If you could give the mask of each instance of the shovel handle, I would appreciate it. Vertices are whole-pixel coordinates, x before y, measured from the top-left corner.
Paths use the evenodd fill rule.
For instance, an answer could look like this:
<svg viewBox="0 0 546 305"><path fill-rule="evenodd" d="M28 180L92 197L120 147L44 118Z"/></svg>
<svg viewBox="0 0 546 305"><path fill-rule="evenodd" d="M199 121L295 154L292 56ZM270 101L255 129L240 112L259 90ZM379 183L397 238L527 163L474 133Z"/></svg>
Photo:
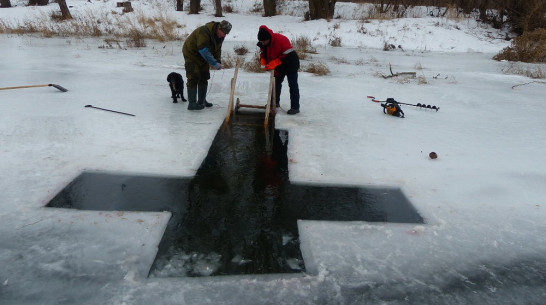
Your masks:
<svg viewBox="0 0 546 305"><path fill-rule="evenodd" d="M55 84L41 84L39 85L30 85L22 86L6 87L0 88L0 90L20 89L25 88L26 88L45 87L50 86L54 87L58 89L63 92L67 92L68 90L65 88L59 85Z"/></svg>

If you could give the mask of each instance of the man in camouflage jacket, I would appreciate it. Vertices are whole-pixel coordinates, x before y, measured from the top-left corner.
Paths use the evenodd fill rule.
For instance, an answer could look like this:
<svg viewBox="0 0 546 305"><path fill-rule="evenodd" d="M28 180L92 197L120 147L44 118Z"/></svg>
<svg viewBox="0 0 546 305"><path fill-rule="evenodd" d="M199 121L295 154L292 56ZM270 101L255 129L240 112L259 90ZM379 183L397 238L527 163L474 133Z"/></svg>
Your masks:
<svg viewBox="0 0 546 305"><path fill-rule="evenodd" d="M212 21L196 29L189 35L184 44L182 50L185 61L185 67L187 80L188 106L188 110L201 110L206 106L211 108L212 104L206 101L206 96L208 84L210 77L210 67L216 70L222 69L221 60L221 48L225 37L230 31L232 26L228 21L224 20L220 22Z"/></svg>

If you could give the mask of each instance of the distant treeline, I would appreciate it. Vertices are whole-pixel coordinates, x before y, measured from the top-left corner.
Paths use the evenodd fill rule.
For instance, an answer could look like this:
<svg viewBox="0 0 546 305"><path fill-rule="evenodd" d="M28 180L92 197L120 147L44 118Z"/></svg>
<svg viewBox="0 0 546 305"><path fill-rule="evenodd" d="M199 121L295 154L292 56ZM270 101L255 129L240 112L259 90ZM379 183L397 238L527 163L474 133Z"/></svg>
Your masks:
<svg viewBox="0 0 546 305"><path fill-rule="evenodd" d="M484 22L492 24L495 28L500 28L507 25L514 31L520 34L540 28L546 28L546 0L337 0L344 2L371 3L375 5L379 10L406 9L415 6L427 6L443 8L445 13L447 8L458 9L461 13L468 14L475 11L479 13L479 18Z"/></svg>

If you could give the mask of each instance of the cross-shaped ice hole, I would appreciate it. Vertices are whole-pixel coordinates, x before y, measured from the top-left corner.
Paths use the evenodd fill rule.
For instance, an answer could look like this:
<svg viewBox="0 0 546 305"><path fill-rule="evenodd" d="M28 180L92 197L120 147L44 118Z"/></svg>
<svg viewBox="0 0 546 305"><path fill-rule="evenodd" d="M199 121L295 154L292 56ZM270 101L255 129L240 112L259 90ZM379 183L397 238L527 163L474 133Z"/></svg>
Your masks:
<svg viewBox="0 0 546 305"><path fill-rule="evenodd" d="M73 181L48 203L48 207L89 210L124 211L171 211L172 215L159 247L150 275L156 277L193 276L303 272L305 266L299 246L297 219L312 220L423 223L423 219L398 188L361 187L295 184L289 182L287 153L288 131L263 128L263 115L233 119L229 126L220 128L205 159L194 177L166 177L97 172L84 172Z"/></svg>

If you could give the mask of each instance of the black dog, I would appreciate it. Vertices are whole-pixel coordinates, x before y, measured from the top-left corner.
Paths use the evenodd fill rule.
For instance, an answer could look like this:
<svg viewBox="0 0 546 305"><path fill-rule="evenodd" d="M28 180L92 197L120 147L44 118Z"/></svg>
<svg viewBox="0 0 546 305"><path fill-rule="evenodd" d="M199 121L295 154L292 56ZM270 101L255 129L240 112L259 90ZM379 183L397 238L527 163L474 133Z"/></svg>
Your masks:
<svg viewBox="0 0 546 305"><path fill-rule="evenodd" d="M180 97L183 102L184 102L188 101L184 98L184 82L181 74L174 72L172 72L168 75L167 80L169 83L169 87L170 87L173 100L173 103L177 103L177 97Z"/></svg>

